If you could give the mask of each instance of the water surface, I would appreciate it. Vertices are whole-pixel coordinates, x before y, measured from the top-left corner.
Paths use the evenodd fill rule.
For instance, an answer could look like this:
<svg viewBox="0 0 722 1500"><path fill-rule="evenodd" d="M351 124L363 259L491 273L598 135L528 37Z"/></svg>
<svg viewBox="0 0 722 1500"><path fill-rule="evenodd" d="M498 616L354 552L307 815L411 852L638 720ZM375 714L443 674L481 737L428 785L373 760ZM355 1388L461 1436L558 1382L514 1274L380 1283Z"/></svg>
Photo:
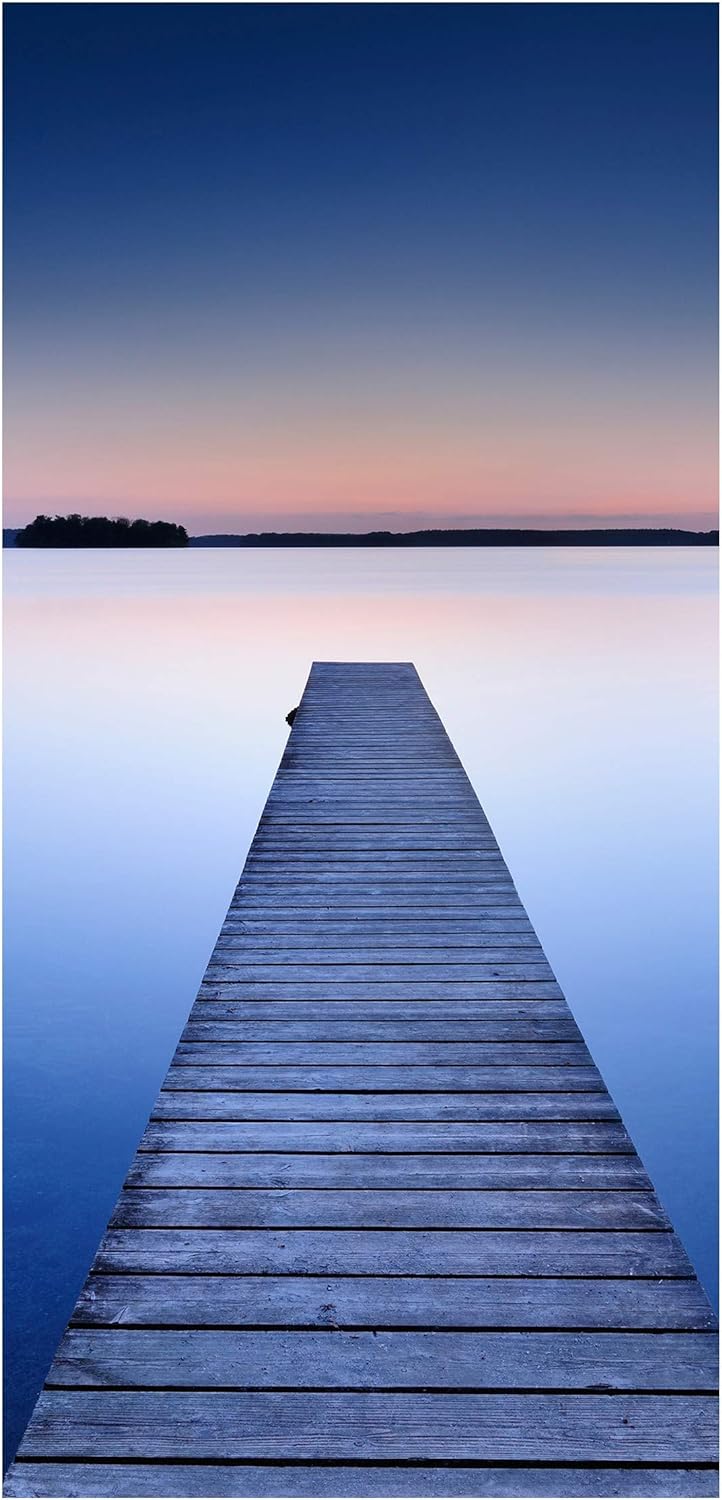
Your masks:
<svg viewBox="0 0 722 1500"><path fill-rule="evenodd" d="M286 740L285 712L299 701L311 659L414 661L477 790L541 940L648 1170L708 1290L715 1292L716 1032L716 551L632 549L370 551L6 552L6 648L6 1301L9 1460L76 1298L200 981Z"/></svg>

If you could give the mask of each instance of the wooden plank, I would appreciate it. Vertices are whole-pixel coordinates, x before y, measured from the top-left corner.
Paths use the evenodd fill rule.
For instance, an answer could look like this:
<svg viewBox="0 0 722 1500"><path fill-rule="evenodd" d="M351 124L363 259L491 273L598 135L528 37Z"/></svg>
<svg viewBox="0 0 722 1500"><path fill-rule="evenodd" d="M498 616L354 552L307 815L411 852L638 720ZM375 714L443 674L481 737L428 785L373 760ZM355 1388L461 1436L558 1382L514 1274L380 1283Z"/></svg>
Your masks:
<svg viewBox="0 0 722 1500"><path fill-rule="evenodd" d="M361 877L373 881L375 877L386 880L398 880L404 884L420 880L425 882L442 880L446 875L457 884L485 884L508 883L510 877L501 855L496 848L470 846L465 849L425 849L411 850L389 849L304 852L298 849L279 855L273 850L257 851L254 846L250 854L245 878L252 886L256 881L306 878L345 881L355 881Z"/></svg>
<svg viewBox="0 0 722 1500"><path fill-rule="evenodd" d="M398 920L423 920L424 912L431 909L439 916L447 913L460 920L492 919L496 913L505 917L526 916L525 911L513 886L462 887L450 889L447 885L423 889L394 886L390 903L388 890L374 884L336 886L330 899L329 892L316 883L305 886L295 883L286 889L279 881L273 885L266 882L243 888L235 894L228 915L231 920L249 915L268 916L269 909L277 913L279 922L297 919L310 912L319 921L329 914L340 919L351 919L359 914L369 918L379 911L388 919L390 905Z"/></svg>
<svg viewBox="0 0 722 1500"><path fill-rule="evenodd" d="M568 1189L605 1188L647 1190L649 1181L637 1154L543 1154L529 1155L475 1154L393 1155L350 1153L304 1155L300 1153L177 1152L139 1152L131 1164L126 1181L129 1186L217 1187L298 1187L435 1188Z"/></svg>
<svg viewBox="0 0 722 1500"><path fill-rule="evenodd" d="M164 1273L170 1265L177 1273L245 1275L454 1276L492 1275L541 1276L600 1276L689 1277L694 1273L678 1240L669 1232L484 1231L322 1230L290 1229L280 1235L262 1230L107 1230L93 1264L96 1273Z"/></svg>
<svg viewBox="0 0 722 1500"><path fill-rule="evenodd" d="M273 814L280 813L293 820L314 819L320 807L324 816L345 827L347 816L363 811L373 826L413 826L423 832L424 825L417 822L419 806L431 814L430 793L434 792L435 828L446 829L454 826L485 835L491 833L487 825L475 815L473 802L459 781L456 786L449 786L448 775L424 778L423 782L405 772L387 777L364 778L362 764L356 759L347 763L343 780L337 763L335 776L329 773L330 767L327 762L321 785L297 778L290 778L283 787L271 792L267 805L269 814Z"/></svg>
<svg viewBox="0 0 722 1500"><path fill-rule="evenodd" d="M336 962L329 956L322 962L293 962L285 958L272 963L257 961L252 956L242 961L231 951L224 950L219 958L209 963L206 971L209 978L216 981L226 978L236 983L244 980L275 985L279 980L288 985L297 981L306 984L359 984L403 978L411 982L487 981L497 979L505 981L547 980L553 977L549 964L531 955L520 961L518 954L505 952L503 958L480 962L466 958L459 962L438 961L408 963L391 955L376 962Z"/></svg>
<svg viewBox="0 0 722 1500"><path fill-rule="evenodd" d="M585 1066L522 1065L511 1063L486 1067L436 1066L378 1066L288 1065L268 1067L226 1062L218 1065L197 1065L187 1058L172 1065L164 1081L163 1089L242 1091L289 1091L362 1093L371 1091L410 1093L425 1091L432 1093L527 1092L585 1092L604 1089L601 1077L590 1060Z"/></svg>
<svg viewBox="0 0 722 1500"><path fill-rule="evenodd" d="M477 886L436 885L424 888L394 885L392 904L388 898L388 891L377 884L347 885L337 884L331 894L317 883L310 883L305 887L296 882L286 889L280 880L274 883L260 882L238 888L229 907L228 918L232 920L257 911L266 915L269 907L277 909L281 921L312 909L318 921L330 913L341 919L381 910L388 921L390 904L397 919L409 920L409 912L422 921L425 911L431 910L439 917L447 912L460 918L492 920L495 914L526 917L526 913L511 882L501 886L498 882L481 889Z"/></svg>
<svg viewBox="0 0 722 1500"><path fill-rule="evenodd" d="M485 919L451 912L425 920L404 914L376 921L368 917L338 918L328 910L323 917L309 915L270 922L261 916L250 917L234 912L222 926L217 944L221 949L242 942L254 947L272 945L275 954L278 950L278 937L283 939L283 947L307 949L317 943L322 951L333 948L357 950L365 945L374 949L419 947L432 952L452 946L457 949L520 948L537 948L538 939L525 918L514 914L493 914Z"/></svg>
<svg viewBox="0 0 722 1500"><path fill-rule="evenodd" d="M564 1094L559 1093L435 1094L290 1093L286 1091L259 1093L164 1089L158 1097L152 1111L152 1120L238 1120L429 1121L434 1122L488 1120L575 1120L586 1121L619 1119L618 1114L608 1095L602 1091Z"/></svg>
<svg viewBox="0 0 722 1500"><path fill-rule="evenodd" d="M574 1022L568 1007L561 1001L389 1001L331 1001L322 998L312 1001L199 1001L191 1009L187 1022L251 1022L255 1020L287 1020L291 1022L326 1020L330 1023L366 1020L370 1022L444 1022L528 1022L564 1020Z"/></svg>
<svg viewBox="0 0 722 1500"><path fill-rule="evenodd" d="M661 1229L670 1227L663 1210L652 1193L608 1190L523 1192L486 1190L333 1190L229 1190L124 1188L110 1221L111 1228L150 1227L280 1227L453 1228L558 1229Z"/></svg>
<svg viewBox="0 0 722 1500"><path fill-rule="evenodd" d="M497 876L504 882L509 878L501 854L493 849L470 848L463 850L423 850L411 851L395 850L319 851L314 854L301 851L288 851L280 857L273 851L264 852L253 849L248 858L247 879L252 882L277 877L280 864L284 880L295 878L355 880L361 876L373 880L375 876L407 882L417 879L441 879L447 874L453 881L495 883Z"/></svg>
<svg viewBox="0 0 722 1500"><path fill-rule="evenodd" d="M276 829L275 814L302 821L320 816L345 826L348 813L363 812L371 826L405 827L422 831L431 824L419 822L419 814L438 815L434 826L439 829L462 825L471 832L493 833L458 770L454 774L443 760L432 760L423 775L410 763L386 754L380 745L356 745L353 756L341 751L330 757L318 746L318 762L313 775L306 775L299 763L288 767L268 794L267 809L274 819L266 819L259 835ZM378 763L373 773L368 770L369 758ZM306 755L316 754L309 743ZM424 755L423 747L417 754Z"/></svg>
<svg viewBox="0 0 722 1500"><path fill-rule="evenodd" d="M276 918L272 921L258 917L232 915L222 926L217 946L224 948L229 941L273 942L275 949L317 946L324 950L352 942L359 944L372 942L377 952L383 947L422 941L428 951L452 943L457 947L488 948L503 944L507 947L535 946L538 941L526 917L501 914L485 918L449 915L445 918L405 920L401 917L376 922L360 916L350 919L338 919L328 911L323 919L307 916L305 920Z"/></svg>
<svg viewBox="0 0 722 1500"><path fill-rule="evenodd" d="M366 968L423 967L495 966L507 964L538 966L543 951L537 941L532 942L525 935L523 944L505 943L476 947L406 947L398 943L388 944L381 948L354 945L317 947L311 951L302 945L281 950L257 945L246 938L225 938L216 945L217 963L225 967L314 968L361 967Z"/></svg>
<svg viewBox="0 0 722 1500"><path fill-rule="evenodd" d="M534 999L562 999L562 992L555 982L534 979L514 980L508 977L487 982L450 980L434 983L418 980L363 982L317 981L313 983L289 982L280 979L270 982L211 978L203 979L197 999L286 999L312 1000L321 997L339 1000L433 1000L497 1000L526 1001Z"/></svg>
<svg viewBox="0 0 722 1500"><path fill-rule="evenodd" d="M399 1332L282 1331L68 1330L56 1355L47 1382L50 1387L81 1388L117 1387L214 1389L511 1390L630 1391L716 1391L718 1342L712 1333L479 1334Z"/></svg>
<svg viewBox="0 0 722 1500"><path fill-rule="evenodd" d="M378 825L364 832L353 832L343 829L307 830L285 827L279 831L273 824L257 835L253 844L253 860L294 859L298 856L315 860L338 855L344 860L358 854L367 855L422 853L435 855L440 852L464 855L462 863L469 858L485 859L491 856L497 862L503 860L496 841L490 832L469 829L468 819L442 830L436 823L429 831L421 832Z"/></svg>
<svg viewBox="0 0 722 1500"><path fill-rule="evenodd" d="M543 1500L564 1497L669 1497L674 1500L718 1495L717 1470L699 1467L533 1466L468 1465L464 1467L392 1464L344 1466L340 1464L296 1465L157 1463L152 1464L88 1462L19 1462L12 1467L4 1484L7 1497L87 1497L92 1500L123 1495L142 1497L228 1497L306 1497L310 1500L340 1500L344 1497L435 1497L440 1500L461 1496L474 1500L486 1497L508 1500L534 1495Z"/></svg>
<svg viewBox="0 0 722 1500"><path fill-rule="evenodd" d="M358 873L383 874L409 879L414 873L425 877L440 870L452 872L455 878L490 879L498 871L506 879L506 867L500 854L495 848L471 847L447 850L440 847L414 850L389 849L332 851L320 850L314 853L287 849L281 858L285 879L290 873L314 876L320 872L326 877L332 874L342 876L348 871L354 879ZM276 873L280 858L275 850L262 851L254 846L248 858L247 871L249 879Z"/></svg>
<svg viewBox="0 0 722 1500"><path fill-rule="evenodd" d="M464 829L490 842L494 836L485 819L473 810L471 802L464 809L439 807L436 813L416 795L416 806L413 798L405 798L405 804L378 811L366 782L366 795L354 801L345 801L330 807L317 802L299 801L288 803L280 796L272 801L273 822L268 834L276 835L288 828L307 833L315 828L332 832L352 831L362 833L378 827L387 832L422 832L426 829L436 832ZM390 797L408 788L396 774L390 789ZM433 786L441 787L440 773L435 781L432 770L426 780L425 793ZM326 772L326 785L332 784L334 772Z"/></svg>
<svg viewBox="0 0 722 1500"><path fill-rule="evenodd" d="M277 946L271 936L228 929L219 936L216 951L219 962L245 953L252 962L279 964L380 964L459 964L539 962L540 947L534 936L524 931L488 933L452 932L444 938L440 932L429 937L421 931L407 931L395 937L390 931L378 942L370 931L340 934L333 931L319 932L313 923L315 934L298 931L282 933L283 943Z"/></svg>
<svg viewBox="0 0 722 1500"><path fill-rule="evenodd" d="M299 888L313 888L333 897L346 894L358 896L376 892L388 896L391 891L423 900L432 899L443 890L450 896L465 895L484 898L488 890L511 897L514 892L513 884L502 864L480 869L459 870L455 857L430 869L425 858L414 865L398 868L376 864L366 869L361 864L331 869L325 860L312 868L294 868L272 863L267 869L250 870L245 877L246 890L252 897L266 890L292 894Z"/></svg>
<svg viewBox="0 0 722 1500"><path fill-rule="evenodd" d="M181 1151L343 1153L502 1153L573 1153L634 1154L634 1149L621 1121L469 1121L465 1122L441 1121L289 1121L150 1120L141 1140L139 1151L158 1152Z"/></svg>
<svg viewBox="0 0 722 1500"><path fill-rule="evenodd" d="M399 881L405 888L448 880L452 890L465 885L475 889L491 886L506 888L508 880L501 857L484 860L480 855L463 862L457 852L443 858L426 853L412 858L389 855L345 860L321 854L318 859L284 858L282 864L282 885L287 886L317 882L325 888L338 884L394 887ZM265 860L253 858L247 877L250 887L278 884L279 863L273 856Z"/></svg>
<svg viewBox="0 0 722 1500"><path fill-rule="evenodd" d="M90 1275L81 1293L71 1321L75 1326L262 1327L402 1328L515 1331L525 1329L691 1331L714 1329L716 1319L697 1280L670 1279L561 1277L369 1277L181 1275L169 1272L163 1275Z"/></svg>
<svg viewBox="0 0 722 1500"><path fill-rule="evenodd" d="M444 1041L430 1043L301 1041L295 1042L244 1042L238 1045L206 1042L180 1042L175 1055L176 1062L196 1065L229 1065L232 1056L240 1066L322 1065L354 1067L360 1065L410 1067L438 1064L446 1066L468 1067L474 1064L489 1066L544 1066L583 1065L590 1057L583 1042L493 1042L481 1043Z"/></svg>
<svg viewBox="0 0 722 1500"><path fill-rule="evenodd" d="M269 1019L247 1021L203 1019L203 1008L198 1006L183 1031L180 1042L226 1042L237 1043L256 1042L331 1041L402 1042L406 1041L471 1042L557 1042L580 1039L578 1029L570 1016L551 1021L543 1017L520 1021L448 1020L413 1020L408 1018L376 1020L313 1020L306 1017L300 1022L285 1018L276 1023Z"/></svg>
<svg viewBox="0 0 722 1500"><path fill-rule="evenodd" d="M429 943L448 942L451 934L457 944L475 939L497 941L517 931L537 939L527 914L516 896L505 905L495 901L488 906L479 902L475 911L462 906L457 912L453 907L424 908L415 913L395 905L384 912L368 911L363 905L347 914L342 907L323 907L318 913L302 908L270 915L265 907L254 913L248 892L242 886L236 893L220 930L221 939L227 934L260 935L275 942L276 937L301 936L309 938L338 934L344 937L364 933L377 943L386 938L406 940L406 933L421 937Z"/></svg>
<svg viewBox="0 0 722 1500"><path fill-rule="evenodd" d="M429 783L425 759L422 765L421 758L428 751L432 767L436 767L443 796L466 798L478 811L479 807L459 762L451 763L441 746L434 745L428 735L421 736L414 745L408 744L400 754L396 733L383 735L377 722L371 735L363 735L356 729L346 738L332 735L327 721L317 737L311 736L296 725L293 741L283 759L271 795L280 796L305 784L319 786L325 803L327 790L332 791L335 782L345 783L352 790L363 790L376 781L386 784L395 773L417 786L421 795L428 797Z"/></svg>
<svg viewBox="0 0 722 1500"><path fill-rule="evenodd" d="M207 1458L210 1450L216 1458L419 1460L550 1461L562 1452L573 1462L593 1462L602 1452L610 1462L691 1463L714 1462L716 1451L716 1401L699 1395L516 1395L316 1393L133 1391L94 1391L46 1390L40 1396L32 1423L19 1448L23 1457L38 1458L60 1452L65 1458Z"/></svg>

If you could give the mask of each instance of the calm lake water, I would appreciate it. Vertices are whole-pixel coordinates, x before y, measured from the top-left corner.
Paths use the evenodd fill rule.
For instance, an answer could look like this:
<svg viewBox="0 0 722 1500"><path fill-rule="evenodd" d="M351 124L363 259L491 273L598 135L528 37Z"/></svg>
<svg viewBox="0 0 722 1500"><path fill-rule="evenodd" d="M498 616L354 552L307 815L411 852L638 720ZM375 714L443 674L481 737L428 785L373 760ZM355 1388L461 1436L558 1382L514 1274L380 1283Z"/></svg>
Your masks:
<svg viewBox="0 0 722 1500"><path fill-rule="evenodd" d="M6 1312L9 1462L114 1202L217 935L286 739L285 713L299 701L311 659L413 659L482 801L546 951L646 1165L709 1292L716 1278L716 552L710 549L442 550L426 551L6 552L6 708Z"/></svg>

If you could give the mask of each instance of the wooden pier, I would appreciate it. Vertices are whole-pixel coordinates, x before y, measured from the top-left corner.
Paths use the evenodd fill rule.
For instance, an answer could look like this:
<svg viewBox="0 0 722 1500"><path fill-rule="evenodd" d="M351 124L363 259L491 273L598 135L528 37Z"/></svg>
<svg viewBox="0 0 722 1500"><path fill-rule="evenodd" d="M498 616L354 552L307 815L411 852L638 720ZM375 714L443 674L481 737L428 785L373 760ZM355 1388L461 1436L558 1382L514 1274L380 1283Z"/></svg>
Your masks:
<svg viewBox="0 0 722 1500"><path fill-rule="evenodd" d="M412 665L316 663L311 674L246 864L196 1000L109 1225L5 1485L10 1496L698 1496L715 1494L716 1340L711 1307L656 1196L552 973L471 785Z"/></svg>

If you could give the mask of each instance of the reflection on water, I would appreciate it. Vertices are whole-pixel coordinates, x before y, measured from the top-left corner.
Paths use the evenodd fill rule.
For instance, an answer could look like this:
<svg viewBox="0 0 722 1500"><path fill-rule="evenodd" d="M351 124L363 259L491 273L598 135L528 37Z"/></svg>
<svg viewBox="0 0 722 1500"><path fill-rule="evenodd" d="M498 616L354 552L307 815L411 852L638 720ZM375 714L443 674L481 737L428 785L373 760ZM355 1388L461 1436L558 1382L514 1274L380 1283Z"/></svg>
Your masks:
<svg viewBox="0 0 722 1500"><path fill-rule="evenodd" d="M413 659L482 800L552 964L646 1164L708 1289L715 1280L715 829L716 821L715 662L716 554L711 550L446 550L432 551L192 551L179 553L6 553L6 905L7 1315L10 1458L104 1226L205 967L285 742L285 712L298 702L311 659Z"/></svg>

